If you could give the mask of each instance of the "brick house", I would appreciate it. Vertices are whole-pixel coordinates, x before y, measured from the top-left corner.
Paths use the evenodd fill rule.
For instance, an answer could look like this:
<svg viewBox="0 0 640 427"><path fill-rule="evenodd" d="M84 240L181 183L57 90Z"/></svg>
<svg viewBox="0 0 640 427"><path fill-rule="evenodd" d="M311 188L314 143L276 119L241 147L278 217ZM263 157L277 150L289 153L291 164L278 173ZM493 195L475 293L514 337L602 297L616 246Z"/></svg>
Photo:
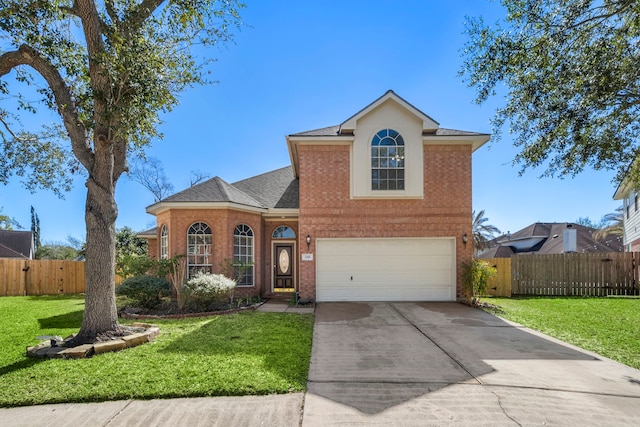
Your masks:
<svg viewBox="0 0 640 427"><path fill-rule="evenodd" d="M412 300L451 301L462 296L461 266L472 257L471 236L472 208L471 157L473 152L489 140L490 135L442 128L438 123L392 91L388 92L339 125L290 135L286 139L291 161L290 166L230 184L216 177L168 197L148 207L147 212L156 216L157 228L141 234L148 239L150 254L161 258L187 253L188 272L203 270L217 272L234 259L250 265L236 288L236 295L260 295L268 297L281 292L299 292L301 298L317 301L408 301Z"/></svg>

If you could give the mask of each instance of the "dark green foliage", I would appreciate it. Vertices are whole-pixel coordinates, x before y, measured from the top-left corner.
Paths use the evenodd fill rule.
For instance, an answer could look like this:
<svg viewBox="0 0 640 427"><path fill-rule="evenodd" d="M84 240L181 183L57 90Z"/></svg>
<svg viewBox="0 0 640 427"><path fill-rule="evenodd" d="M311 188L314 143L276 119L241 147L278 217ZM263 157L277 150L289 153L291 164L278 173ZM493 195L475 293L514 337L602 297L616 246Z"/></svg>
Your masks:
<svg viewBox="0 0 640 427"><path fill-rule="evenodd" d="M72 260L76 259L79 255L78 251L74 248L70 246L56 243L49 243L39 247L35 255L35 259L48 260Z"/></svg>
<svg viewBox="0 0 640 427"><path fill-rule="evenodd" d="M34 246L34 250L36 253L41 246L40 220L33 206L31 206L31 230L33 234Z"/></svg>
<svg viewBox="0 0 640 427"><path fill-rule="evenodd" d="M637 156L640 138L640 80L637 75L640 58L640 2L627 0L501 0L506 12L505 20L490 26L480 18L469 19L465 25L469 39L463 52L464 62L461 72L469 86L476 88L476 102L480 104L497 95L506 100L497 110L493 122L497 139L503 126L509 126L515 144L520 150L513 162L522 165L522 171L529 167L542 167L546 176L573 176L586 168L617 170L619 181ZM633 180L638 181L640 165L635 165L631 173Z"/></svg>
<svg viewBox="0 0 640 427"><path fill-rule="evenodd" d="M120 276L124 278L147 274L152 270L155 264L154 261L147 256L147 240L140 238L130 227L124 227L116 231L116 273Z"/></svg>
<svg viewBox="0 0 640 427"><path fill-rule="evenodd" d="M126 280L116 288L116 294L125 296L131 299L142 308L152 309L158 307L162 301L162 297L167 297L171 295L171 284L165 279L152 276L136 276Z"/></svg>
<svg viewBox="0 0 640 427"><path fill-rule="evenodd" d="M472 304L476 304L479 300L481 296L486 294L488 282L496 273L496 268L492 267L488 262L476 259L473 259L469 262L463 264L463 283L467 297Z"/></svg>

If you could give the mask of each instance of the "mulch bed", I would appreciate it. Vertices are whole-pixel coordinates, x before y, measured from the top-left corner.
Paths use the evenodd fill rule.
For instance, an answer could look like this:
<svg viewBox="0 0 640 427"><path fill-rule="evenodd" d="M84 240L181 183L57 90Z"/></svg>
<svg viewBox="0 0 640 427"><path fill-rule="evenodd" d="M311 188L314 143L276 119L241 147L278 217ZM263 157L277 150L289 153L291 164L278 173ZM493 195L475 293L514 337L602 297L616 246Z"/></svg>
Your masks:
<svg viewBox="0 0 640 427"><path fill-rule="evenodd" d="M222 308L224 307L215 308L211 311L199 312L181 311L174 302L165 304L154 310L131 307L125 307L119 310L119 317L126 319L143 320L166 319L176 319L200 317L205 317L235 313L248 310L255 310L265 302L262 302L250 304L232 308Z"/></svg>

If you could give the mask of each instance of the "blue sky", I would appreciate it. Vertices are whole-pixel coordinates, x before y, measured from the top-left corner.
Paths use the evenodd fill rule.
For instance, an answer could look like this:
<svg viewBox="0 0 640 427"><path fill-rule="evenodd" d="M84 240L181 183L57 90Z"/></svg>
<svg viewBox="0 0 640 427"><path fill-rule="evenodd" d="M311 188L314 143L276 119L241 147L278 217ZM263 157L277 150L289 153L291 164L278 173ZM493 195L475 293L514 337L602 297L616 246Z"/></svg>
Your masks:
<svg viewBox="0 0 640 427"><path fill-rule="evenodd" d="M442 127L490 133L490 120L500 98L481 106L473 104L474 93L457 75L462 63L460 52L465 42L464 16L483 16L490 23L505 15L498 2L486 0L424 1L331 0L319 2L296 2L281 0L246 0L247 7L242 13L245 25L232 44L221 46L211 53L219 60L209 68L217 85L193 88L182 94L180 106L164 117L164 140L154 142L147 155L161 159L167 176L177 191L188 187L190 171L198 170L231 182L289 165L285 136L292 133L338 124L390 89L439 122ZM489 143L475 153L473 159L473 208L485 211L489 222L504 231L514 232L536 221L563 222L585 217L598 220L621 204L611 199L615 189L612 172L585 171L573 179L538 178L543 170L529 170L521 178L511 162L516 152L506 131L500 143ZM19 178L15 177L10 184L0 188L0 206L3 214L13 217L28 230L30 226L30 206L34 206L40 218L43 242L64 242L68 236L84 239L85 186L82 179L77 180L73 191L62 200L48 192L29 193L20 186ZM116 196L119 208L118 227L128 226L138 231L151 227L155 218L145 213L145 207L153 203L153 196L140 185L123 176L118 185ZM56 116L45 114L38 117L41 121L54 120Z"/></svg>

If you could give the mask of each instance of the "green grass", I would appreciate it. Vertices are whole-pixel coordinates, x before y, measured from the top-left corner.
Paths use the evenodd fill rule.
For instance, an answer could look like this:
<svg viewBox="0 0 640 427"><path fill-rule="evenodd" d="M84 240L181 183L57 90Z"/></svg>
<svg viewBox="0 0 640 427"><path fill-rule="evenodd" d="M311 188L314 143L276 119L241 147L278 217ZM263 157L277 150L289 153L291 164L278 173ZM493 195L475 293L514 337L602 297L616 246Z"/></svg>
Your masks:
<svg viewBox="0 0 640 427"><path fill-rule="evenodd" d="M0 406L17 406L49 403L103 401L108 400L233 395L257 395L301 391L305 389L311 351L313 316L287 313L265 313L250 311L235 314L204 318L153 321L160 327L160 334L154 342L133 348L80 360L37 360L24 357L26 346L38 344L37 335L58 335L65 336L78 331L82 320L83 300L80 296L56 296L52 297L0 297Z"/></svg>
<svg viewBox="0 0 640 427"><path fill-rule="evenodd" d="M493 297L484 300L500 307L496 314L502 317L593 352L635 368L640 369L640 299L628 298L581 298L561 297L501 298Z"/></svg>

